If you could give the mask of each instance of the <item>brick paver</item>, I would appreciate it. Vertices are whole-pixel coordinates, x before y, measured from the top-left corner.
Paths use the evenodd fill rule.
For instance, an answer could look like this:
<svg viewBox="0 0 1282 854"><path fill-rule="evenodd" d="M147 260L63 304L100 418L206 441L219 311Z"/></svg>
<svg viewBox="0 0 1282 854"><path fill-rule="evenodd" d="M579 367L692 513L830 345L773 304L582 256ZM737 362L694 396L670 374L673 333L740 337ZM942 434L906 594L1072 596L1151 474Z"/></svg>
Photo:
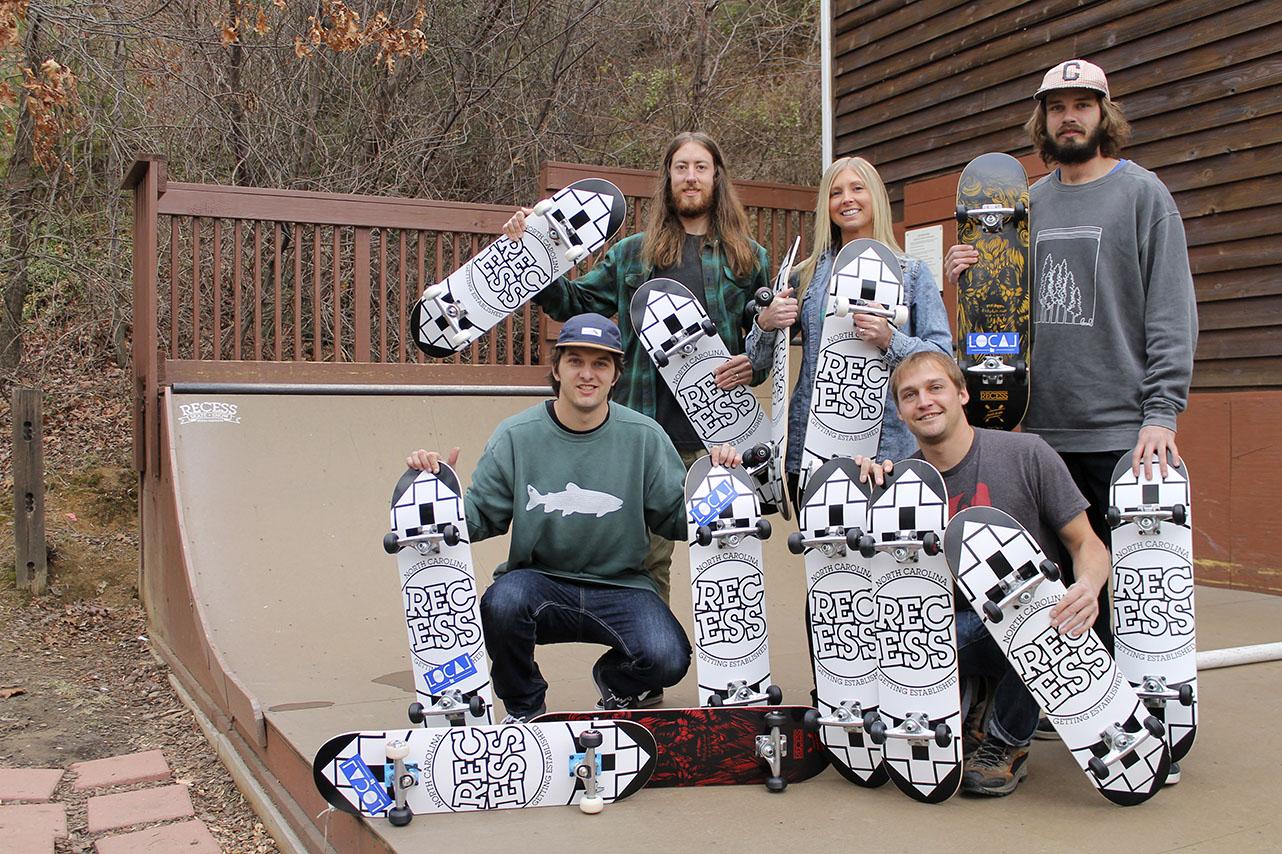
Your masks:
<svg viewBox="0 0 1282 854"><path fill-rule="evenodd" d="M206 826L198 819L120 835L116 835L99 839L96 843L97 854L220 854L221 850Z"/></svg>
<svg viewBox="0 0 1282 854"><path fill-rule="evenodd" d="M18 852L22 854L54 854L55 850L54 837L48 828L40 827L26 827L5 832L3 839L0 843L0 850Z"/></svg>
<svg viewBox="0 0 1282 854"><path fill-rule="evenodd" d="M0 806L0 839L11 833L21 833L33 829L58 838L64 838L68 836L65 806L61 804L21 804Z"/></svg>
<svg viewBox="0 0 1282 854"><path fill-rule="evenodd" d="M16 768L0 768L0 802L9 801L49 801L64 773L62 769Z"/></svg>
<svg viewBox="0 0 1282 854"><path fill-rule="evenodd" d="M87 824L90 834L137 824L193 816L194 809L186 786L176 784L114 794L91 797L87 805Z"/></svg>
<svg viewBox="0 0 1282 854"><path fill-rule="evenodd" d="M165 780L170 776L170 769L160 749L71 764L69 770L78 775L74 786L76 790Z"/></svg>

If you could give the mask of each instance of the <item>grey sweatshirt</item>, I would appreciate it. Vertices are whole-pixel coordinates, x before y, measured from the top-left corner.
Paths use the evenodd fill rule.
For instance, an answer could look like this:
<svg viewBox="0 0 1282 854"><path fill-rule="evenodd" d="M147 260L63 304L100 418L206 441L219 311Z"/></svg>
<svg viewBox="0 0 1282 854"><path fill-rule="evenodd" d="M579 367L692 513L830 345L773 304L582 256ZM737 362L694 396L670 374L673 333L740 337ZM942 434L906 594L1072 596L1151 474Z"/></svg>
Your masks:
<svg viewBox="0 0 1282 854"><path fill-rule="evenodd" d="M1182 221L1170 192L1153 173L1127 160L1107 175L1083 185L1064 185L1054 171L1031 187L1035 302L1030 404L1023 425L1061 452L1116 451L1134 447L1140 427L1152 424L1175 430L1177 414L1186 408L1197 333L1196 304Z"/></svg>

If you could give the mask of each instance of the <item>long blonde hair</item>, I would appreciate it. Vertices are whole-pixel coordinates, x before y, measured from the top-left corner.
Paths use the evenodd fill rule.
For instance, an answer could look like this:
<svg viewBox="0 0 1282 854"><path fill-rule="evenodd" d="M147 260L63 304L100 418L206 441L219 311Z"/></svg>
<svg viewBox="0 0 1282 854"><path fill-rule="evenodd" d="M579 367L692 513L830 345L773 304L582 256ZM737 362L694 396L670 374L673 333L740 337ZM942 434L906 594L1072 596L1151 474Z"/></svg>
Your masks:
<svg viewBox="0 0 1282 854"><path fill-rule="evenodd" d="M894 235L890 202L884 183L873 165L862 157L846 157L833 162L824 173L819 184L816 206L812 253L796 269L798 285L795 297L800 300L813 277L819 259L828 251L841 246L841 235L838 226L832 222L829 207L831 191L838 175L846 170L853 171L869 191L872 199L873 238L889 246L897 255L904 255L903 250Z"/></svg>
<svg viewBox="0 0 1282 854"><path fill-rule="evenodd" d="M719 238L731 269L736 276L743 277L749 275L757 265L758 260L750 239L749 220L731 181L719 146L709 135L699 132L682 132L673 138L665 152L656 190L650 205L641 255L644 264L654 268L669 267L679 262L686 234L677 213L676 201L672 194L670 172L672 161L678 149L689 141L706 149L712 157L715 171L708 238Z"/></svg>

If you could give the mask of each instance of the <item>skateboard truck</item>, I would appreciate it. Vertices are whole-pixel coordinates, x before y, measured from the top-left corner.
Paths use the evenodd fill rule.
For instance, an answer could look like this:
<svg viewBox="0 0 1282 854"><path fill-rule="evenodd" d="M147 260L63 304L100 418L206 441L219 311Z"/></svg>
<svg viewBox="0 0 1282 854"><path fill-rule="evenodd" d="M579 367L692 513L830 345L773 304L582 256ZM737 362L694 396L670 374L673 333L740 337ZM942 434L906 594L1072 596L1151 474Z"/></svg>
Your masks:
<svg viewBox="0 0 1282 854"><path fill-rule="evenodd" d="M1099 736L1109 751L1104 755L1092 757L1088 762L1088 769L1098 780L1103 781L1110 776L1112 766L1128 755L1132 753L1150 737L1161 738L1165 732L1165 727L1156 717L1148 716L1143 722L1143 729L1136 732L1129 732L1116 722L1109 725Z"/></svg>
<svg viewBox="0 0 1282 854"><path fill-rule="evenodd" d="M908 310L907 306L900 305L893 308L884 308L861 298L845 298L833 296L832 305L835 316L844 317L850 314L865 314L882 317L897 328L903 327L908 322Z"/></svg>
<svg viewBox="0 0 1282 854"><path fill-rule="evenodd" d="M787 544L789 551L794 554L802 554L807 547L816 548L826 557L839 556L857 550L865 557L871 557L875 552L875 542L871 536L864 534L860 528L842 529L838 527L830 527L813 537L807 537L801 532L795 532L788 537Z"/></svg>
<svg viewBox="0 0 1282 854"><path fill-rule="evenodd" d="M447 301L441 298L449 291L443 283L436 283L426 288L421 299L433 302L443 318L449 326L449 330L445 335L446 339L452 348L459 349L470 340L469 332L462 325L466 318L466 311L453 301Z"/></svg>
<svg viewBox="0 0 1282 854"><path fill-rule="evenodd" d="M860 703L854 700L841 700L830 715L824 715L816 709L807 710L804 716L803 723L808 730L815 731L822 727L829 726L849 730L865 731L865 716L876 714L871 711L865 713Z"/></svg>
<svg viewBox="0 0 1282 854"><path fill-rule="evenodd" d="M1017 377L1022 373L1023 369L1018 367L1006 364L1004 360L998 356L988 355L979 362L966 368L966 372L980 376L982 383L987 384L995 384L1003 382L1008 374Z"/></svg>
<svg viewBox="0 0 1282 854"><path fill-rule="evenodd" d="M576 264L588 256L589 252L582 244L583 242L573 225L567 220L559 208L554 207L551 199L544 199L535 204L533 211L535 215L544 216L550 227L549 231L554 242L567 244L566 257L571 264Z"/></svg>
<svg viewBox="0 0 1282 854"><path fill-rule="evenodd" d="M956 206L955 217L958 223L964 223L970 220L976 221L984 232L994 232L1001 231L1007 218L1010 218L1017 222L1027 219L1028 213L1027 208L1021 200L1012 207L1008 207L998 204L984 204L977 208L968 208L960 204Z"/></svg>
<svg viewBox="0 0 1282 854"><path fill-rule="evenodd" d="M750 448L743 453L742 465L745 471L754 482L758 496L763 504L767 504L777 508L783 503L783 488L778 469L781 448L779 443L771 442L762 442ZM763 513L767 512L763 507Z"/></svg>
<svg viewBox="0 0 1282 854"><path fill-rule="evenodd" d="M1161 529L1161 522L1167 520L1179 526L1184 526L1187 521L1187 510L1184 504L1175 504L1169 507L1147 505L1123 510L1111 505L1106 511L1106 521L1112 529L1126 522L1134 522L1142 534L1157 534Z"/></svg>
<svg viewBox="0 0 1282 854"><path fill-rule="evenodd" d="M901 531L896 533L895 538L875 543L873 552L878 551L889 552L897 562L902 563L918 560L918 552L923 551L929 556L934 556L940 554L941 548L939 535L933 531L929 531L919 538L915 536L916 532L910 531ZM861 549L861 553L866 557L873 556Z"/></svg>
<svg viewBox="0 0 1282 854"><path fill-rule="evenodd" d="M424 531L420 528L421 533L413 534L400 539L394 531L386 534L383 539L384 550L389 554L395 554L402 548L408 546L414 547L419 553L425 555L439 552L441 542L448 546L457 545L460 541L458 530L453 524L446 524L437 529L435 525Z"/></svg>
<svg viewBox="0 0 1282 854"><path fill-rule="evenodd" d="M988 592L988 599L983 603L982 610L984 615L990 622L1000 623L1004 616L1004 609L1016 602L1023 605L1031 601L1036 588L1043 580L1056 581L1060 575L1058 566L1048 559L1044 559L1037 567L1037 571L1024 576L1022 569L1016 571L1017 578L1013 581L1006 578L1000 579L995 587ZM994 597L1001 594L1000 599Z"/></svg>
<svg viewBox="0 0 1282 854"><path fill-rule="evenodd" d="M581 760L573 767L573 774L582 783L585 793L579 805L582 812L586 814L598 814L603 810L604 802L599 790L597 775L598 771L596 751L603 743L602 733L595 729L588 729L581 733L578 739L584 750Z"/></svg>
<svg viewBox="0 0 1282 854"><path fill-rule="evenodd" d="M1136 695L1150 707L1163 707L1171 700L1177 701L1184 706L1191 706L1194 701L1194 694L1193 685L1187 682L1175 687L1168 687L1165 676L1155 675L1146 675L1136 689Z"/></svg>
<svg viewBox="0 0 1282 854"><path fill-rule="evenodd" d="M386 743L385 756L393 764L392 785L395 805L388 809L387 816L390 823L398 827L408 825L413 817L413 813L406 803L406 791L419 783L417 775L410 770L404 761L410 752L408 742L398 739Z"/></svg>
<svg viewBox="0 0 1282 854"><path fill-rule="evenodd" d="M451 725L462 725L466 723L466 715L470 713L472 717L479 718L484 716L486 711L486 702L480 694L475 694L469 699L465 700L463 694L456 689L448 689L437 697L433 704L427 708L420 702L411 703L408 709L408 717L412 723L426 726L429 718L443 717Z"/></svg>
<svg viewBox="0 0 1282 854"><path fill-rule="evenodd" d="M745 536L755 536L762 540L768 539L772 531L769 521L764 519L759 519L753 527L731 527L725 520L717 519L712 521L711 525L699 525L696 530L696 542L702 546L710 546L715 539L719 548L735 548Z"/></svg>
<svg viewBox="0 0 1282 854"><path fill-rule="evenodd" d="M763 701L770 705L779 705L782 701L782 690L776 685L769 685L764 692L756 691L746 682L741 679L727 683L724 696L719 692L711 694L708 699L708 705L713 707L730 706L743 706L759 704Z"/></svg>
<svg viewBox="0 0 1282 854"><path fill-rule="evenodd" d="M909 712L900 724L888 728L879 715L870 711L865 715L864 728L873 744L881 745L889 738L903 739L910 742L921 743L932 740L940 747L947 747L952 741L952 731L946 723L940 722L932 728L927 714L916 712Z"/></svg>
<svg viewBox="0 0 1282 854"><path fill-rule="evenodd" d="M711 319L704 319L699 325L691 330L686 330L682 336L674 339L668 344L655 351L652 355L657 366L662 369L669 364L671 355L678 352L688 356L696 350L695 342L701 337L713 337L718 334L716 327Z"/></svg>
<svg viewBox="0 0 1282 854"><path fill-rule="evenodd" d="M775 793L784 791L788 782L781 776L781 767L782 759L788 756L788 748L787 737L781 733L781 729L787 722L787 716L778 711L769 711L764 716L764 722L770 729L769 733L757 736L755 740L755 752L757 757L763 759L770 767L770 775L765 782L767 790Z"/></svg>

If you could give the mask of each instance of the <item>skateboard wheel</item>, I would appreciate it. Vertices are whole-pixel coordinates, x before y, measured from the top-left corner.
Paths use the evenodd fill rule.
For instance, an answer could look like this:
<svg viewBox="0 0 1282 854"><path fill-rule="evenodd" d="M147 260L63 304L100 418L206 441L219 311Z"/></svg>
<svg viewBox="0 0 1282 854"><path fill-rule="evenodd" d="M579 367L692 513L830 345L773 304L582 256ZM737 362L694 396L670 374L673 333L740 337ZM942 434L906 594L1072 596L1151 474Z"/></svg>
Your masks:
<svg viewBox="0 0 1282 854"><path fill-rule="evenodd" d="M582 747L587 748L599 748L603 743L603 735L598 729L587 729L581 733L578 740Z"/></svg>
<svg viewBox="0 0 1282 854"><path fill-rule="evenodd" d="M444 285L439 283L431 285L425 289L422 297L422 301L435 301L445 294L447 290Z"/></svg>
<svg viewBox="0 0 1282 854"><path fill-rule="evenodd" d="M460 540L458 529L452 524L447 523L442 529L442 534L444 543L449 546L454 546L458 544Z"/></svg>
<svg viewBox="0 0 1282 854"><path fill-rule="evenodd" d="M888 320L897 328L902 328L908 323L909 313L907 306L900 305L895 307L893 316Z"/></svg>
<svg viewBox="0 0 1282 854"><path fill-rule="evenodd" d="M567 260L572 264L577 264L588 257L590 253L584 247L576 246L569 249L566 253Z"/></svg>
<svg viewBox="0 0 1282 854"><path fill-rule="evenodd" d="M1014 211L1013 215L1014 221L1018 222L1023 221L1028 219L1028 211L1026 206L1022 200L1016 202L1014 206Z"/></svg>
<svg viewBox="0 0 1282 854"><path fill-rule="evenodd" d="M770 288L762 287L757 290L754 295L755 302L762 307L766 307L773 301L774 293Z"/></svg>
<svg viewBox="0 0 1282 854"><path fill-rule="evenodd" d="M411 821L413 817L412 811L407 807L396 807L394 806L388 809L387 816L390 824L397 827L407 826Z"/></svg>
<svg viewBox="0 0 1282 854"><path fill-rule="evenodd" d="M664 368L669 364L669 358L667 353L660 350L653 353L653 359L657 367Z"/></svg>
<svg viewBox="0 0 1282 854"><path fill-rule="evenodd" d="M773 706L780 705L782 701L782 691L779 686L772 684L767 687L766 691L767 703Z"/></svg>
<svg viewBox="0 0 1282 854"><path fill-rule="evenodd" d="M452 332L446 335L446 339L453 350L458 350L469 343L469 338L466 332L460 330L459 332Z"/></svg>
<svg viewBox="0 0 1282 854"><path fill-rule="evenodd" d="M481 695L477 694L471 697L468 704L470 714L474 717L483 717L487 709L487 703Z"/></svg>
<svg viewBox="0 0 1282 854"><path fill-rule="evenodd" d="M594 797L585 797L581 800L579 805L582 812L586 814L593 815L601 813L604 807L604 800L599 796Z"/></svg>
<svg viewBox="0 0 1282 854"><path fill-rule="evenodd" d="M886 727L884 722L879 718L866 723L865 728L870 738L874 744L880 745L884 743L886 739Z"/></svg>
<svg viewBox="0 0 1282 854"><path fill-rule="evenodd" d="M395 532L388 532L383 539L383 549L389 554L396 554L399 550L399 538Z"/></svg>
<svg viewBox="0 0 1282 854"><path fill-rule="evenodd" d="M1106 510L1105 515L1105 519L1110 528L1117 528L1122 522L1121 513L1120 509L1114 506L1109 506Z"/></svg>
<svg viewBox="0 0 1282 854"><path fill-rule="evenodd" d="M1194 693L1192 684L1187 683L1180 686L1178 690L1178 698L1181 705L1192 706L1194 698Z"/></svg>
<svg viewBox="0 0 1282 854"><path fill-rule="evenodd" d="M713 693L708 700L708 706L713 707L720 707L724 705L724 699L721 695Z"/></svg>
<svg viewBox="0 0 1282 854"><path fill-rule="evenodd" d="M1109 775L1109 770L1107 764L1097 757L1092 757L1088 762L1088 770L1098 779L1102 781L1106 779Z"/></svg>
<svg viewBox="0 0 1282 854"><path fill-rule="evenodd" d="M743 455L743 464L746 466L752 466L759 465L768 461L772 455L772 451L770 447L764 443L760 443L748 449Z"/></svg>
<svg viewBox="0 0 1282 854"><path fill-rule="evenodd" d="M952 740L952 734L950 729L947 724L941 722L935 726L935 742L940 747L948 747Z"/></svg>
<svg viewBox="0 0 1282 854"><path fill-rule="evenodd" d="M816 709L808 709L803 716L803 727L810 732L814 732L820 730L820 712Z"/></svg>
<svg viewBox="0 0 1282 854"><path fill-rule="evenodd" d="M773 710L768 712L764 716L764 722L767 726L772 728L785 726L788 717L781 711ZM769 689L777 689L777 686L772 685ZM780 691L780 701L782 696Z"/></svg>
<svg viewBox="0 0 1282 854"><path fill-rule="evenodd" d="M1039 566L1039 570L1046 580L1053 581L1057 581L1060 577L1060 571L1058 566L1052 561L1048 559L1044 559Z"/></svg>
<svg viewBox="0 0 1282 854"><path fill-rule="evenodd" d="M931 531L925 534L923 538L923 549L927 555L934 556L939 554L941 550L940 539L938 533Z"/></svg>
<svg viewBox="0 0 1282 854"><path fill-rule="evenodd" d="M1184 525L1187 520L1187 514L1186 507L1182 504L1176 504L1171 509L1171 521L1177 525Z"/></svg>
<svg viewBox="0 0 1282 854"><path fill-rule="evenodd" d="M982 610L985 617L992 623L1000 623L1003 618L1003 612L996 602L990 600L983 602Z"/></svg>
<svg viewBox="0 0 1282 854"><path fill-rule="evenodd" d="M799 555L805 551L804 536L801 532L794 532L789 535L787 539L787 546L789 551L794 554Z"/></svg>
<svg viewBox="0 0 1282 854"><path fill-rule="evenodd" d="M385 754L386 758L393 761L405 759L409 754L409 745L404 741L397 739L387 743L385 747Z"/></svg>
<svg viewBox="0 0 1282 854"><path fill-rule="evenodd" d="M407 716L411 723L416 724L421 724L425 721L424 706L418 702L413 702L408 706Z"/></svg>
<svg viewBox="0 0 1282 854"><path fill-rule="evenodd" d="M715 323L710 319L706 319L701 322L701 328L705 335L709 337L714 337L718 334Z"/></svg>
<svg viewBox="0 0 1282 854"><path fill-rule="evenodd" d="M535 215L542 216L546 215L553 207L551 199L543 199L536 203L533 208L533 212Z"/></svg>
<svg viewBox="0 0 1282 854"><path fill-rule="evenodd" d="M875 539L870 535L864 534L858 538L858 550L862 557L871 558L876 554L876 544Z"/></svg>
<svg viewBox="0 0 1282 854"><path fill-rule="evenodd" d="M958 223L964 223L968 220L969 216L967 208L965 206L958 204L955 209L955 218Z"/></svg>
<svg viewBox="0 0 1282 854"><path fill-rule="evenodd" d="M711 544L713 537L710 529L704 525L699 525L696 530L696 542L702 546L707 546Z"/></svg>
<svg viewBox="0 0 1282 854"><path fill-rule="evenodd" d="M761 540L765 540L769 539L772 533L771 523L765 519L759 519L756 525L756 536Z"/></svg>
<svg viewBox="0 0 1282 854"><path fill-rule="evenodd" d="M846 299L839 297L832 297L833 309L833 313L838 317L846 317L849 313L850 308L849 303Z"/></svg>
<svg viewBox="0 0 1282 854"><path fill-rule="evenodd" d="M769 776L766 781L766 790L773 793L779 793L784 791L787 786L787 781L783 778L779 776Z"/></svg>
<svg viewBox="0 0 1282 854"><path fill-rule="evenodd" d="M1165 727L1162 721L1151 715L1145 718L1143 722L1144 728L1152 735L1156 737L1162 737L1165 733Z"/></svg>

